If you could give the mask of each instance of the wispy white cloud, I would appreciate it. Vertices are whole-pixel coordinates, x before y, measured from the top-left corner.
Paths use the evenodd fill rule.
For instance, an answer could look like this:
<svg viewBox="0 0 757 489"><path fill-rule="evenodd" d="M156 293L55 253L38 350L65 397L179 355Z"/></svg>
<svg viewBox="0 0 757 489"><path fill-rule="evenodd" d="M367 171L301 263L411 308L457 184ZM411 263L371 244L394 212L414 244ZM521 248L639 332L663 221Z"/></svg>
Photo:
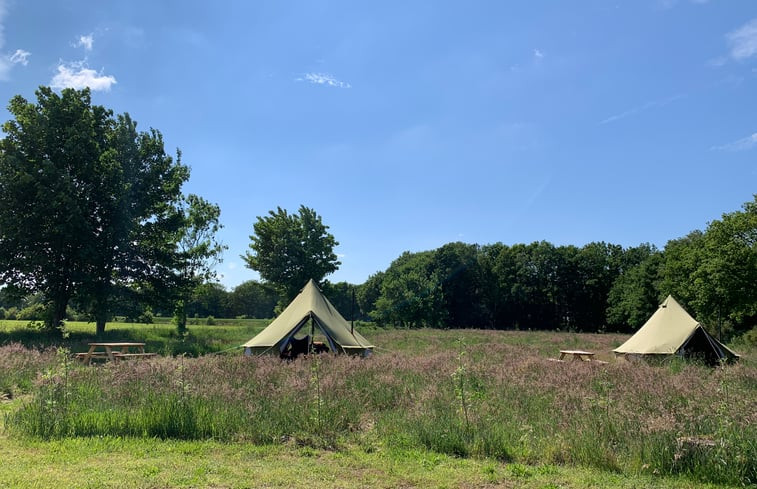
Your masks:
<svg viewBox="0 0 757 489"><path fill-rule="evenodd" d="M650 101L638 106L617 114L608 117L600 122L600 124L608 124L646 111L655 108L662 107L685 97L685 94L679 94L663 99Z"/></svg>
<svg viewBox="0 0 757 489"><path fill-rule="evenodd" d="M347 82L341 81L337 79L332 75L325 73L306 73L302 78L298 78L297 81L305 81L313 84L324 85L340 88L351 88L351 85Z"/></svg>
<svg viewBox="0 0 757 489"><path fill-rule="evenodd" d="M28 63L28 59L31 54L30 52L19 49L17 49L15 53L11 55L9 59L11 63L24 65L25 67Z"/></svg>
<svg viewBox="0 0 757 489"><path fill-rule="evenodd" d="M714 146L710 149L714 150L734 152L740 151L744 151L749 150L757 146L757 133L753 133L753 134L744 138L718 146Z"/></svg>
<svg viewBox="0 0 757 489"><path fill-rule="evenodd" d="M78 40L74 43L74 47L83 47L87 51L92 51L93 47L94 39L93 33L88 35L84 35L80 36Z"/></svg>
<svg viewBox="0 0 757 489"><path fill-rule="evenodd" d="M545 55L544 54L541 50L537 49L534 49L534 57L538 59L544 58Z"/></svg>
<svg viewBox="0 0 757 489"><path fill-rule="evenodd" d="M747 59L757 55L757 17L739 28L727 34L726 38L730 46L730 56L735 60L739 61Z"/></svg>
<svg viewBox="0 0 757 489"><path fill-rule="evenodd" d="M61 62L57 68L57 72L50 82L51 87L60 89L69 88L81 89L88 87L94 91L109 91L112 85L117 83L115 77L96 72L86 66L86 61L79 61L77 62L65 63Z"/></svg>

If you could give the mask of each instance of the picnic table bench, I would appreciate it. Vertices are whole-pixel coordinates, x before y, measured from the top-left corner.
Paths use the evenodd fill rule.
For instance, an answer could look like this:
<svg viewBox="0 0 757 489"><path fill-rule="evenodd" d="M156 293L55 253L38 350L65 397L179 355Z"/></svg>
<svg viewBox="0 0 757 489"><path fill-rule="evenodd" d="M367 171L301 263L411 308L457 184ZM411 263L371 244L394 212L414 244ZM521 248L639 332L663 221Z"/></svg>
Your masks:
<svg viewBox="0 0 757 489"><path fill-rule="evenodd" d="M76 353L76 358L86 365L90 364L93 359L98 359L108 361L116 361L121 359L136 358L146 358L155 357L157 353L146 353L144 349L146 343L134 342L90 342L88 352ZM97 349L102 347L102 351Z"/></svg>
<svg viewBox="0 0 757 489"><path fill-rule="evenodd" d="M564 360L566 356L571 356L573 360L592 361L592 359L595 354L591 352L579 350L560 350L560 355L559 360Z"/></svg>

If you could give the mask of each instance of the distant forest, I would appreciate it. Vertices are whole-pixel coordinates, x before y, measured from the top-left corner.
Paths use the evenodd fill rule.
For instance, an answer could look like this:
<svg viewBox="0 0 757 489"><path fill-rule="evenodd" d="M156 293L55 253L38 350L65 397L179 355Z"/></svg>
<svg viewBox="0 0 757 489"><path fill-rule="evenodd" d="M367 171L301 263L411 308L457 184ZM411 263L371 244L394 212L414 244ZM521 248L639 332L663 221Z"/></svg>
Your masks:
<svg viewBox="0 0 757 489"><path fill-rule="evenodd" d="M402 253L386 270L375 273L364 284L332 283L324 281L321 285L327 296L348 320L370 320L379 324L403 327L474 328L631 332L641 326L667 295L672 294L690 313L716 333L729 337L751 330L757 321L757 199L745 203L742 210L730 213L683 237L669 241L662 251L649 243L627 248L603 242L590 243L583 246L556 246L546 241L509 245L499 243L482 245L454 242L429 251ZM206 283L196 288L186 306L188 317L242 317L271 318L281 299L271 287L256 281L248 281L228 291L218 283ZM17 298L0 289L0 318L35 319L42 309L33 296ZM129 320L148 322L153 314L171 315L172 311L131 310L115 311ZM76 318L76 309L69 309L69 318Z"/></svg>

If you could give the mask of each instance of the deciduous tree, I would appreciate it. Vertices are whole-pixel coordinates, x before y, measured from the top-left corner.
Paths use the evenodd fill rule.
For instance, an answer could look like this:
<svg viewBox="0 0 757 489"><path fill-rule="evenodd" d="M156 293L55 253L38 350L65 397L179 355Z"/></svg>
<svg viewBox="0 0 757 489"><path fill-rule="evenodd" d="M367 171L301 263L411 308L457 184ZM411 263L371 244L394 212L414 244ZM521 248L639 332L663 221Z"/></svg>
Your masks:
<svg viewBox="0 0 757 489"><path fill-rule="evenodd" d="M134 290L148 291L153 298L180 285L187 275L195 276L202 268L197 259L210 251L206 248L192 246L194 224L191 208L200 207L196 198L184 199L180 188L189 179L189 169L181 163L180 154L174 159L165 153L162 136L156 129L138 133L136 123L126 114L114 117L112 111L91 103L89 90L64 89L60 95L45 86L36 91L37 104L18 96L11 100L9 110L14 118L2 125L6 136L0 143L0 282L25 291L43 293L48 309L47 325L52 328L61 326L67 305L72 299L96 321L98 334L103 332L115 298L135 298Z"/></svg>
<svg viewBox="0 0 757 489"><path fill-rule="evenodd" d="M254 234L250 236L251 241L248 252L242 256L248 267L258 272L263 280L272 284L279 289L285 302L291 301L310 278L319 283L324 277L337 270L340 264L333 248L339 244L328 230L328 226L324 225L320 216L312 209L301 205L298 213L290 214L279 206L276 211L270 211L267 216L258 217L253 226Z"/></svg>

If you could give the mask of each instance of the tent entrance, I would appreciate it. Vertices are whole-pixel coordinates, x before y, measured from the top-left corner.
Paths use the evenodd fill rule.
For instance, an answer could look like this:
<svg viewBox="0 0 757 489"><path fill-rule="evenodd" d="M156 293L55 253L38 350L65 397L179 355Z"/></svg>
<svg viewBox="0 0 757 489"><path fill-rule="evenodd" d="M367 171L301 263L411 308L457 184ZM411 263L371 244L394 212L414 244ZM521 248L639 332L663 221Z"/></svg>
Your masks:
<svg viewBox="0 0 757 489"><path fill-rule="evenodd" d="M303 354L316 353L326 353L332 351L337 351L336 345L316 316L311 313L300 322L285 339L280 348L280 357L284 359L294 359ZM298 337L298 333L302 333L305 335Z"/></svg>
<svg viewBox="0 0 757 489"><path fill-rule="evenodd" d="M710 366L718 365L722 359L726 357L720 348L713 342L711 337L702 327L698 327L695 331L676 353L685 358L704 363Z"/></svg>

